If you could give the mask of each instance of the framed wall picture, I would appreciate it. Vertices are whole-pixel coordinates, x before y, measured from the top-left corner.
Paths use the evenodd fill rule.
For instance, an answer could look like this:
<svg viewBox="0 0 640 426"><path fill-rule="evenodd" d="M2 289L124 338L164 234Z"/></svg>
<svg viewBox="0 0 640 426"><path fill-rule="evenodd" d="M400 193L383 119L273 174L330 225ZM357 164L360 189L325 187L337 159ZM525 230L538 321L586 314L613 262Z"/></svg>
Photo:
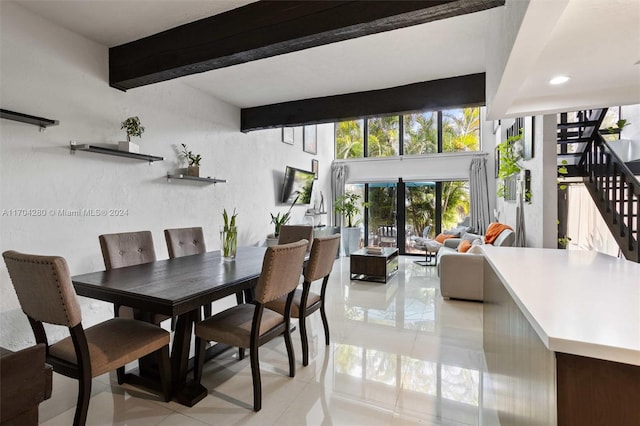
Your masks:
<svg viewBox="0 0 640 426"><path fill-rule="evenodd" d="M283 127L282 130L282 142L292 145L294 144L294 128L290 127Z"/></svg>
<svg viewBox="0 0 640 426"><path fill-rule="evenodd" d="M303 151L312 154L317 154L317 125L312 125L310 126L304 126L303 141Z"/></svg>
<svg viewBox="0 0 640 426"><path fill-rule="evenodd" d="M312 161L312 169L311 169L314 174L314 180L317 180L318 178L318 167L319 165L318 160L314 159Z"/></svg>

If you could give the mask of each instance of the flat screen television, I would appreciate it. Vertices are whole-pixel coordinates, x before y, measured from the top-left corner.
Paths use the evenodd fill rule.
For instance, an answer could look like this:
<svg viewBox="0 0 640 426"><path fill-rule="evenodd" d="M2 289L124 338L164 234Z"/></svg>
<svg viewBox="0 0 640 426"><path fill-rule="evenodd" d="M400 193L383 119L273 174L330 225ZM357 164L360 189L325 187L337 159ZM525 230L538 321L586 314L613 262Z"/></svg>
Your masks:
<svg viewBox="0 0 640 426"><path fill-rule="evenodd" d="M285 172L283 185L281 202L288 204L301 204L310 204L314 180L314 172L302 170L293 167L287 166Z"/></svg>

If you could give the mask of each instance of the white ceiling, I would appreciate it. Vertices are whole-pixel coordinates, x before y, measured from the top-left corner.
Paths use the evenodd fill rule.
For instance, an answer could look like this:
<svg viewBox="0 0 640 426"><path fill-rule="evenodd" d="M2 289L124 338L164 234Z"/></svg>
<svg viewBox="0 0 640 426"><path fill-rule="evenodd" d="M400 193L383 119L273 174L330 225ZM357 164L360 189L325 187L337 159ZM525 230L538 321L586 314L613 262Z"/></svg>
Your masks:
<svg viewBox="0 0 640 426"><path fill-rule="evenodd" d="M293 100L382 88L486 71L487 67L487 41L489 29L501 15L500 9L486 11L345 41L181 78L184 82L236 106L247 107ZM640 103L640 0L564 0L561 7L552 8L548 0L532 0L507 63L496 97L496 107L491 110L492 118L538 113L574 110L585 107ZM16 0L24 7L43 17L96 42L110 47L147 36L172 27L251 3L244 0ZM573 78L564 86L549 86L548 79L557 74L567 74Z"/></svg>

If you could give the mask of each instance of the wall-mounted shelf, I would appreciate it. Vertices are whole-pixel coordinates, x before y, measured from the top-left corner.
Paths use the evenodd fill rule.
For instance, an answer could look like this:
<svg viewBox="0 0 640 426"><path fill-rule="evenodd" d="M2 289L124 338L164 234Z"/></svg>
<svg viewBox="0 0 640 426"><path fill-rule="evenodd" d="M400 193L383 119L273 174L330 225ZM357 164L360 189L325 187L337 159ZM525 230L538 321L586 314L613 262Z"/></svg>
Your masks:
<svg viewBox="0 0 640 426"><path fill-rule="evenodd" d="M30 115L12 111L3 109L0 109L0 118L2 118L25 123L37 126L40 128L40 131L44 131L46 127L59 125L59 121Z"/></svg>
<svg viewBox="0 0 640 426"><path fill-rule="evenodd" d="M158 161L162 161L165 159L162 157L145 154L135 153L97 146L96 145L82 144L76 144L73 140L70 144L70 148L72 155L77 151L83 151L116 156L122 157L151 162Z"/></svg>
<svg viewBox="0 0 640 426"><path fill-rule="evenodd" d="M325 215L328 213L326 212L320 212L314 211L316 212L311 212L307 211L306 213L305 211L305 216L316 216Z"/></svg>
<svg viewBox="0 0 640 426"><path fill-rule="evenodd" d="M169 181L172 179L177 179L195 181L211 184L222 183L226 183L226 180L207 177L202 177L190 176L182 174L167 174L167 180Z"/></svg>

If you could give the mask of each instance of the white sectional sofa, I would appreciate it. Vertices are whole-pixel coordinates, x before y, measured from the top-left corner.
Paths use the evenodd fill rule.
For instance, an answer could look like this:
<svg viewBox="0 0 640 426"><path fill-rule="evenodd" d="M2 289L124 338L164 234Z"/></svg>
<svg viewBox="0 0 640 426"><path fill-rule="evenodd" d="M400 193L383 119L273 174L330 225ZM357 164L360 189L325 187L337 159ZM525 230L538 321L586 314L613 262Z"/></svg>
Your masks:
<svg viewBox="0 0 640 426"><path fill-rule="evenodd" d="M444 241L437 254L437 266L440 279L441 295L446 299L452 298L479 301L483 301L483 266L484 262L482 254L477 254L477 250L473 248L468 252L464 253L457 252L457 248L461 240L466 238L463 234L461 238L451 238ZM504 229L492 244L494 246L512 246L515 241L515 233L509 229ZM469 239L474 238L468 234Z"/></svg>

